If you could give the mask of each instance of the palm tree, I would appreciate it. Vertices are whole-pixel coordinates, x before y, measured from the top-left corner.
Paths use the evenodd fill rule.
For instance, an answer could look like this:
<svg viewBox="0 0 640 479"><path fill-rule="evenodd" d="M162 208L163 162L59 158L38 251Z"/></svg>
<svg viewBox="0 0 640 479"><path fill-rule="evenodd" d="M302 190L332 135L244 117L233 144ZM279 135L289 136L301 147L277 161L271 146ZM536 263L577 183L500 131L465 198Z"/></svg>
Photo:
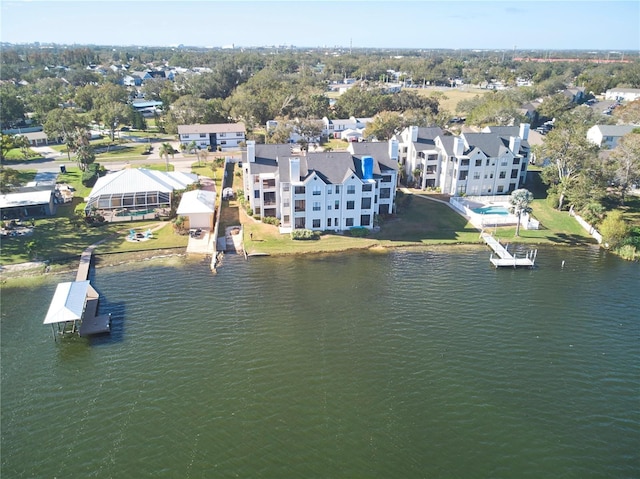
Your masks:
<svg viewBox="0 0 640 479"><path fill-rule="evenodd" d="M173 159L174 157L175 152L173 148L173 147L170 143L166 142L160 146L159 153L160 157L163 158L164 156L166 163L166 171L170 170L169 169L169 162L168 159L170 154Z"/></svg>
<svg viewBox="0 0 640 479"><path fill-rule="evenodd" d="M523 188L512 191L509 201L510 205L508 210L513 214L517 215L518 220L516 230L515 236L519 236L520 223L521 217L523 213L532 213L532 208L528 205L534 200L533 194L528 190Z"/></svg>

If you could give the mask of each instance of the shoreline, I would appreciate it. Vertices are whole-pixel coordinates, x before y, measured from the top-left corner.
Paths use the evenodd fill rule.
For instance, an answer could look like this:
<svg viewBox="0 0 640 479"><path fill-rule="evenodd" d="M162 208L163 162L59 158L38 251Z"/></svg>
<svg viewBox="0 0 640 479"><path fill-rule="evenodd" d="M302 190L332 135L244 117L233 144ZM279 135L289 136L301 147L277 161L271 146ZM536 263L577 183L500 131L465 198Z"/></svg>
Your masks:
<svg viewBox="0 0 640 479"><path fill-rule="evenodd" d="M74 259L50 266L50 261L44 260L5 266L0 271L0 284L5 285L9 282L24 280L33 280L55 275L69 274L77 271L79 258ZM359 247L354 247L338 250L324 251L320 250L314 251L282 253L270 253L255 255L260 257L305 256L312 254L321 255L333 255L354 252L388 253L395 250L429 248L435 249L486 248L485 243L446 243L386 245L378 244ZM183 247L131 252L109 253L94 253L92 264L93 268L113 267L128 263L139 263L156 259L179 257L187 258L189 256ZM571 244L523 243L528 246L571 247L590 247L595 245L581 243ZM209 255L198 255L204 257Z"/></svg>

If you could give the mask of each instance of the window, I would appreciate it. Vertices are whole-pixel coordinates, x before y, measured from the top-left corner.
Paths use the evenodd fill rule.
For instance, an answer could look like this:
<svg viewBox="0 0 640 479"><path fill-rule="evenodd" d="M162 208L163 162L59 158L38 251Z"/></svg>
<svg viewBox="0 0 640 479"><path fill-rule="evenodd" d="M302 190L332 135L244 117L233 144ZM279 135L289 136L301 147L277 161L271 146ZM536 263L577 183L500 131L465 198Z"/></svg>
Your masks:
<svg viewBox="0 0 640 479"><path fill-rule="evenodd" d="M219 132L218 137L224 137L227 135L224 133L220 133Z"/></svg>
<svg viewBox="0 0 640 479"><path fill-rule="evenodd" d="M335 187L335 193L338 194L340 193L340 187L341 186L337 185Z"/></svg>
<svg viewBox="0 0 640 479"><path fill-rule="evenodd" d="M327 221L327 227L331 227L332 222L331 218L328 218Z"/></svg>
<svg viewBox="0 0 640 479"><path fill-rule="evenodd" d="M332 188L333 187L329 186L327 192L327 194L332 194Z"/></svg>
<svg viewBox="0 0 640 479"><path fill-rule="evenodd" d="M477 180L480 179L480 173L478 172L474 172L473 178L475 179L473 180Z"/></svg>
<svg viewBox="0 0 640 479"><path fill-rule="evenodd" d="M321 220L319 219L313 219L312 226L313 224L313 228L320 228L320 224Z"/></svg>
<svg viewBox="0 0 640 479"><path fill-rule="evenodd" d="M502 179L506 178L506 173L507 172L501 171L499 175L499 178Z"/></svg>
<svg viewBox="0 0 640 479"><path fill-rule="evenodd" d="M254 197L255 199L259 199L260 197L260 191L258 190L254 190Z"/></svg>
<svg viewBox="0 0 640 479"><path fill-rule="evenodd" d="M382 199L386 199L390 198L390 193L391 189L389 188L381 188L380 193L380 198Z"/></svg>
<svg viewBox="0 0 640 479"><path fill-rule="evenodd" d="M354 224L354 219L352 218L346 218L346 226L349 227L353 226Z"/></svg>
<svg viewBox="0 0 640 479"><path fill-rule="evenodd" d="M477 167L481 167L482 165L482 160L480 159L476 159L475 162L475 166Z"/></svg>
<svg viewBox="0 0 640 479"><path fill-rule="evenodd" d="M297 194L305 194L305 186L296 186L294 190L294 193Z"/></svg>
<svg viewBox="0 0 640 479"><path fill-rule="evenodd" d="M504 157L501 161L500 167L501 166L507 166L508 162L509 161L505 158Z"/></svg>
<svg viewBox="0 0 640 479"><path fill-rule="evenodd" d="M361 199L361 209L370 209L371 207L371 198L369 197L365 197Z"/></svg>
<svg viewBox="0 0 640 479"><path fill-rule="evenodd" d="M321 209L321 207L320 202L314 202L313 205L313 211L320 211Z"/></svg>
<svg viewBox="0 0 640 479"><path fill-rule="evenodd" d="M469 166L469 159L462 159L460 164L462 165L460 166Z"/></svg>
<svg viewBox="0 0 640 479"><path fill-rule="evenodd" d="M204 133L200 133L199 136L201 138L206 138L206 134Z"/></svg>
<svg viewBox="0 0 640 479"><path fill-rule="evenodd" d="M337 200L335 200L334 207L334 209L338 210L339 208L339 201Z"/></svg>
<svg viewBox="0 0 640 479"><path fill-rule="evenodd" d="M468 176L468 170L463 170L465 171L460 171L459 178L459 180L466 180Z"/></svg>
<svg viewBox="0 0 640 479"><path fill-rule="evenodd" d="M301 212L305 211L306 207L306 205L305 200L296 200L295 203L295 211L297 212Z"/></svg>
<svg viewBox="0 0 640 479"><path fill-rule="evenodd" d="M520 161L520 158L514 158L513 161L513 165L519 165Z"/></svg>
<svg viewBox="0 0 640 479"><path fill-rule="evenodd" d="M284 208L288 208L290 206L290 202L288 198L285 198L283 201L283 206Z"/></svg>
<svg viewBox="0 0 640 479"><path fill-rule="evenodd" d="M347 189L346 193L349 194L355 194L355 185L347 185Z"/></svg>
<svg viewBox="0 0 640 479"><path fill-rule="evenodd" d="M362 187L362 191L365 192L371 192L372 190L372 186L374 186L370 183L366 184L365 183Z"/></svg>
<svg viewBox="0 0 640 479"><path fill-rule="evenodd" d="M355 202L353 201L347 201L346 205L346 209L349 210L353 210Z"/></svg>
<svg viewBox="0 0 640 479"><path fill-rule="evenodd" d="M222 140L218 143L221 145L225 145L227 144L226 140Z"/></svg>
<svg viewBox="0 0 640 479"><path fill-rule="evenodd" d="M504 187L503 185L499 185L497 188L497 192L500 193L502 193L504 191Z"/></svg>
<svg viewBox="0 0 640 479"><path fill-rule="evenodd" d="M520 169L513 169L511 172L511 178L513 179L518 178L519 170Z"/></svg>
<svg viewBox="0 0 640 479"><path fill-rule="evenodd" d="M383 175L381 181L384 182L391 182L392 179L391 175Z"/></svg>
<svg viewBox="0 0 640 479"><path fill-rule="evenodd" d="M486 159L486 164L484 165L489 166L490 162L490 160L488 159Z"/></svg>
<svg viewBox="0 0 640 479"><path fill-rule="evenodd" d="M284 184L283 187L283 192L289 192L290 188L289 184Z"/></svg>
<svg viewBox="0 0 640 479"><path fill-rule="evenodd" d="M362 215L361 218L361 223L360 221L361 226L369 226L370 224L371 216L369 215Z"/></svg>
<svg viewBox="0 0 640 479"><path fill-rule="evenodd" d="M283 223L288 224L290 221L290 216L288 215L283 215Z"/></svg>
<svg viewBox="0 0 640 479"><path fill-rule="evenodd" d="M316 196L319 195L321 195L321 187L317 185L314 185L313 189L313 193L312 194Z"/></svg>

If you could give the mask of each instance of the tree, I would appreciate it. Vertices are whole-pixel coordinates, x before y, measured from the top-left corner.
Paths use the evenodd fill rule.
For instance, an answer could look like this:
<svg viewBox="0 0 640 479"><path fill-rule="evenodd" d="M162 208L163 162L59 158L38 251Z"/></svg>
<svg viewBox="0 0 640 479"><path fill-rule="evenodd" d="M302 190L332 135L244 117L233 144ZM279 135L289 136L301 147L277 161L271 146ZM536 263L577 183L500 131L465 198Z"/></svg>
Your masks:
<svg viewBox="0 0 640 479"><path fill-rule="evenodd" d="M78 128L82 127L83 124L76 114L76 113L69 109L56 108L48 113L44 125L44 130L48 137L52 139L61 139L66 144L69 162L71 160L70 153L75 150L75 144L76 140L75 135Z"/></svg>
<svg viewBox="0 0 640 479"><path fill-rule="evenodd" d="M20 184L20 178L19 171L11 168L0 166L0 193L5 194L11 192L14 188Z"/></svg>
<svg viewBox="0 0 640 479"><path fill-rule="evenodd" d="M15 147L12 135L3 134L2 133L1 138L0 160L4 160L5 158L6 153Z"/></svg>
<svg viewBox="0 0 640 479"><path fill-rule="evenodd" d="M579 175L595 161L597 148L586 139L587 125L566 121L561 123L546 136L545 142L541 150L543 155L551 161L549 165L542 170L542 178L544 182L558 188L558 211L563 208L565 198L570 192Z"/></svg>
<svg viewBox="0 0 640 479"><path fill-rule="evenodd" d="M93 147L90 143L90 135L85 129L78 128L75 135L76 157L80 166L81 170L85 171L87 166L95 162L95 153Z"/></svg>
<svg viewBox="0 0 640 479"><path fill-rule="evenodd" d="M169 156L170 154L173 159L174 157L175 151L170 143L166 142L167 143L162 143L162 144L159 149L159 152L160 158L165 158L166 164L166 171L170 170L169 169Z"/></svg>
<svg viewBox="0 0 640 479"><path fill-rule="evenodd" d="M625 123L630 124L640 124L640 99L639 99L620 106L614 109L613 114L615 118L620 120Z"/></svg>
<svg viewBox="0 0 640 479"><path fill-rule="evenodd" d="M606 247L614 248L621 244L628 234L629 228L623 218L623 213L618 210L614 210L607 214L607 215L600 225L600 232Z"/></svg>
<svg viewBox="0 0 640 479"><path fill-rule="evenodd" d="M562 114L570 110L576 106L567 96L562 93L557 93L557 94L544 98L544 100L537 109L539 115L549 119L557 118Z"/></svg>
<svg viewBox="0 0 640 479"><path fill-rule="evenodd" d="M27 137L22 135L15 135L13 140L14 146L20 149L22 153L25 160L29 159L30 151L30 143Z"/></svg>
<svg viewBox="0 0 640 479"><path fill-rule="evenodd" d="M23 102L20 97L18 88L10 84L2 84L0 87L0 123L3 129L12 127L14 125L19 125L24 121L25 107Z"/></svg>
<svg viewBox="0 0 640 479"><path fill-rule="evenodd" d="M390 139L395 134L401 130L403 126L403 119L400 113L384 111L374 117L372 121L368 123L364 131L364 136L367 138L375 138L381 141Z"/></svg>
<svg viewBox="0 0 640 479"><path fill-rule="evenodd" d="M613 173L612 183L618 187L622 205L625 205L625 197L627 193L631 188L633 184L640 181L640 129L636 134L635 130L622 138L616 147L611 153L608 164Z"/></svg>
<svg viewBox="0 0 640 479"><path fill-rule="evenodd" d="M112 142L115 141L115 132L118 127L123 124L127 124L132 114L132 110L130 106L121 103L113 102L103 103L98 110L98 116L102 122L107 127Z"/></svg>
<svg viewBox="0 0 640 479"><path fill-rule="evenodd" d="M510 205L509 210L511 213L516 215L518 219L515 236L519 236L520 225L522 214L528 214L532 212L530 205L534 198L532 193L526 189L522 188L513 191L510 196L509 201Z"/></svg>

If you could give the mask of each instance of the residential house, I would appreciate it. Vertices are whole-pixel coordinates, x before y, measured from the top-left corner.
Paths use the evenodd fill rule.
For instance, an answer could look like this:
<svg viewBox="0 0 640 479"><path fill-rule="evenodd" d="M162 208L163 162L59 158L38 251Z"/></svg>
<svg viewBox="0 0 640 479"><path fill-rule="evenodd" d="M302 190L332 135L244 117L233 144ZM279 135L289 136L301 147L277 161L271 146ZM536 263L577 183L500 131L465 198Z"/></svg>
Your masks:
<svg viewBox="0 0 640 479"><path fill-rule="evenodd" d="M587 130L587 139L592 143L602 148L612 149L616 147L619 141L623 136L640 127L636 125L595 125Z"/></svg>
<svg viewBox="0 0 640 479"><path fill-rule="evenodd" d="M349 151L337 152L310 152L305 155L293 150L290 145L282 144L257 145L249 140L243 159L244 193L253 213L261 218L275 217L280 219L281 232L289 232L294 229L343 231L355 227L373 228L375 216L379 214L390 214L394 211L397 177L397 141L393 140L388 143L352 143Z"/></svg>
<svg viewBox="0 0 640 479"><path fill-rule="evenodd" d="M246 132L244 123L235 123L231 124L207 124L179 125L178 130L180 143L188 146L194 141L197 147L214 150L223 150L235 149L241 146L245 141L245 134Z"/></svg>
<svg viewBox="0 0 640 479"><path fill-rule="evenodd" d="M606 91L605 95L605 99L610 100L617 100L632 101L640 99L640 89L636 88L613 88Z"/></svg>
<svg viewBox="0 0 640 479"><path fill-rule="evenodd" d="M578 104L583 102L585 97L585 87L574 87L568 88L561 92L574 103Z"/></svg>
<svg viewBox="0 0 640 479"><path fill-rule="evenodd" d="M511 127L491 127L480 133L463 133L459 136L444 135L439 128L420 128L413 126L406 129L399 135L400 162L405 171L406 176L421 188L439 188L443 193L454 196L467 195L492 195L507 194L524 185L531 153L528 142L529 124Z"/></svg>
<svg viewBox="0 0 640 479"><path fill-rule="evenodd" d="M26 138L31 146L40 146L48 144L48 138L47 134L43 131L37 131L35 132L22 133L15 136L22 136Z"/></svg>
<svg viewBox="0 0 640 479"><path fill-rule="evenodd" d="M323 124L323 136L340 139L342 137L342 133L346 130L360 130L361 132L366 128L367 124L374 120L371 118L361 118L359 119L352 116L348 119L329 119L325 116L322 120Z"/></svg>

